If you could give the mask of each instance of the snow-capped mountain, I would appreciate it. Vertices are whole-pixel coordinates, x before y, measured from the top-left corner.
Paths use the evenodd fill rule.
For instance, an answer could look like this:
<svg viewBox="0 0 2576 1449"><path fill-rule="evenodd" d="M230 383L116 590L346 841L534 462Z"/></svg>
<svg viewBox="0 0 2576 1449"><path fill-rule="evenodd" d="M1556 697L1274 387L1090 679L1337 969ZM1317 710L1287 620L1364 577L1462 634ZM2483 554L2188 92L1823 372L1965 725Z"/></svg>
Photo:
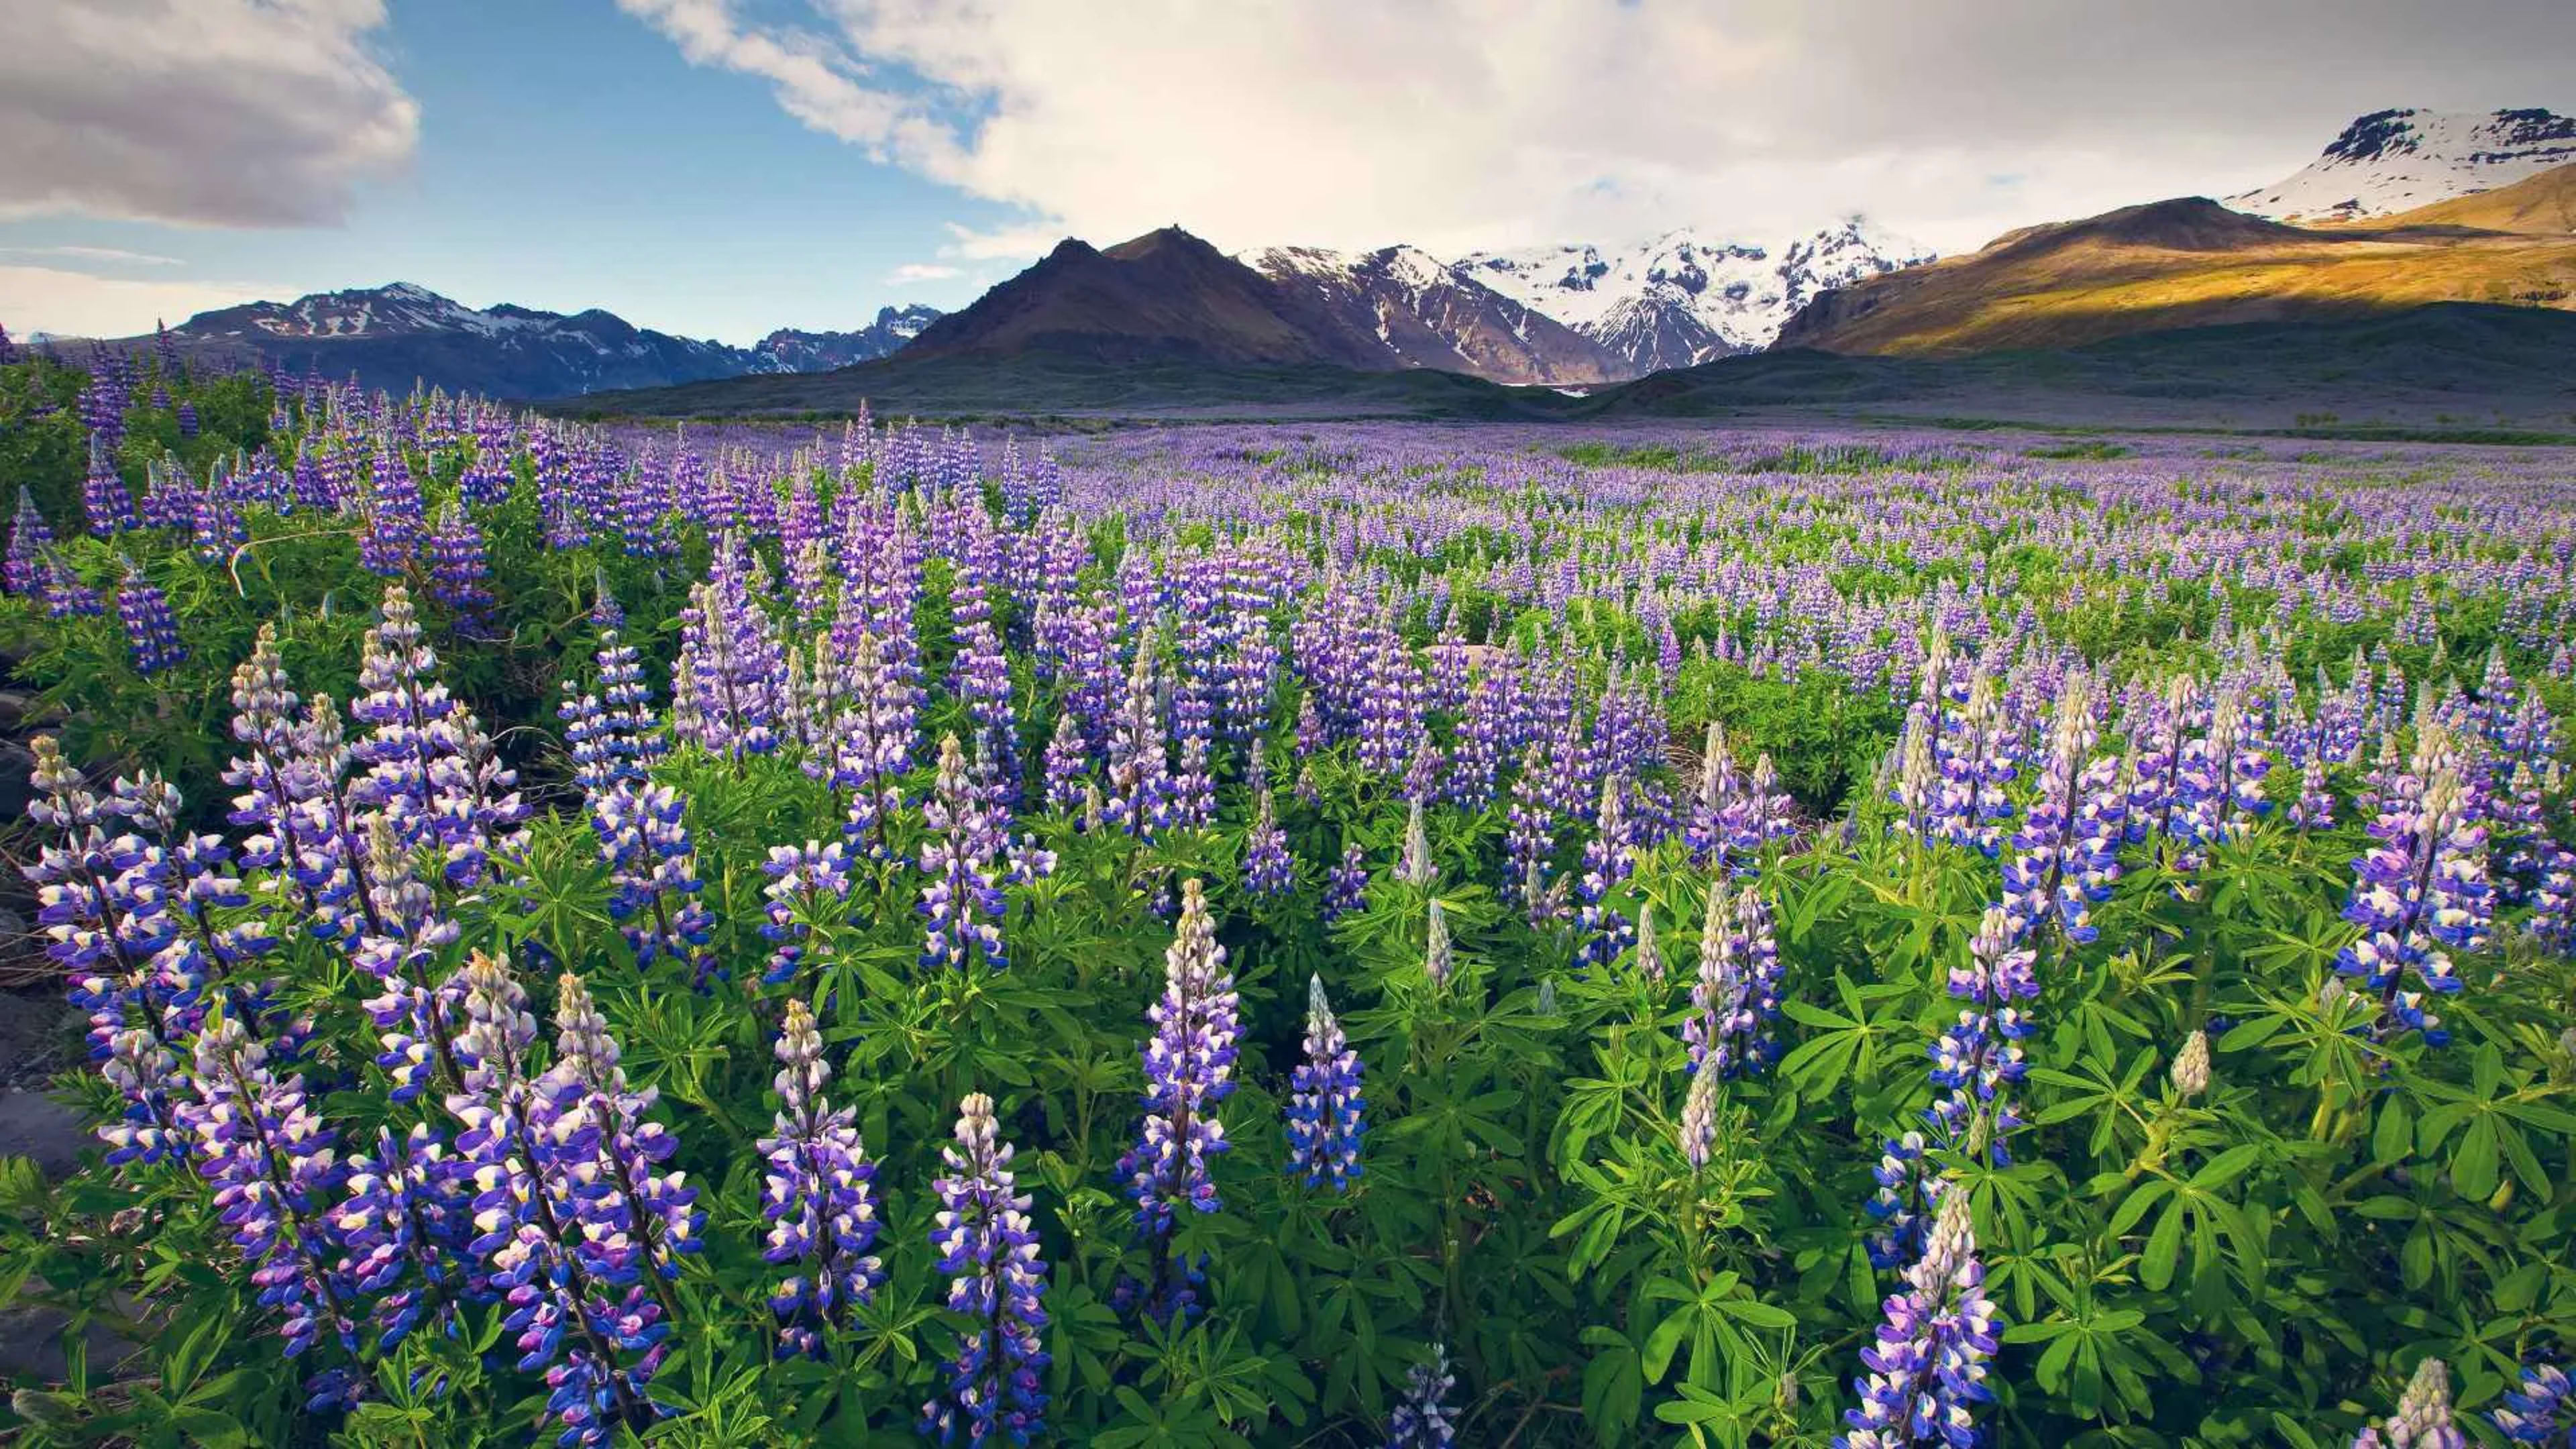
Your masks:
<svg viewBox="0 0 2576 1449"><path fill-rule="evenodd" d="M1930 250L1874 228L1858 217L1775 245L1711 239L1679 229L1640 245L1615 249L1579 244L1469 254L1452 269L1572 328L1625 360L1629 376L1759 350L1769 345L1787 318L1820 292L1933 259Z"/></svg>
<svg viewBox="0 0 2576 1449"><path fill-rule="evenodd" d="M259 302L198 314L171 331L184 344L254 351L298 372L310 366L336 378L355 373L365 385L403 392L417 383L512 398L556 398L618 388L657 386L750 373L821 370L882 356L907 342L939 314L926 307L884 308L870 327L853 332L806 332L781 329L750 350L638 328L598 308L567 315L505 304L475 309L408 282L311 295L287 303Z"/></svg>
<svg viewBox="0 0 2576 1449"><path fill-rule="evenodd" d="M751 371L780 372L807 372L827 370L884 357L909 342L942 313L922 303L900 307L883 306L870 326L852 331L810 331L782 328L766 336L751 350L767 363Z"/></svg>
<svg viewBox="0 0 2576 1449"><path fill-rule="evenodd" d="M1281 290L1294 310L1321 315L1340 331L1374 336L1402 366L1469 373L1499 382L1519 384L1584 384L1632 375L1625 359L1561 322L1502 294L1478 279L1412 246L1393 246L1359 254L1311 247L1274 247L1240 258Z"/></svg>
<svg viewBox="0 0 2576 1449"><path fill-rule="evenodd" d="M2364 115L2345 129L2317 160L2284 181L2224 199L2229 207L2277 220L2318 223L2387 216L2451 198L2508 185L2557 166L2576 162L2576 119L2540 109L2501 110L2484 114L2395 109Z"/></svg>

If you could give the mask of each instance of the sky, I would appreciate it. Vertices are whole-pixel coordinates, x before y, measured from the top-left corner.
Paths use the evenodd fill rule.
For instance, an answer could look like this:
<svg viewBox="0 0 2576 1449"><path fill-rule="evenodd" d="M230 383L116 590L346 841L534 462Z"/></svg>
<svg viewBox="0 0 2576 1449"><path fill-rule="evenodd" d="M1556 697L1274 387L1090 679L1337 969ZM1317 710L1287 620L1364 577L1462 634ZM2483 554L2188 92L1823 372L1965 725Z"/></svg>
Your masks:
<svg viewBox="0 0 2576 1449"><path fill-rule="evenodd" d="M241 301L408 280L475 306L604 307L641 326L746 345L774 327L860 327L889 302L958 307L1070 234L1104 244L1175 222L1226 248L1413 244L1443 255L1544 243L1614 243L1684 227L1772 245L1851 214L1948 253L2012 228L2180 194L2223 195L2287 177L2360 113L2390 107L2576 110L2576 5L2563 0L1253 0L0 0L0 321L15 334L123 335Z"/></svg>

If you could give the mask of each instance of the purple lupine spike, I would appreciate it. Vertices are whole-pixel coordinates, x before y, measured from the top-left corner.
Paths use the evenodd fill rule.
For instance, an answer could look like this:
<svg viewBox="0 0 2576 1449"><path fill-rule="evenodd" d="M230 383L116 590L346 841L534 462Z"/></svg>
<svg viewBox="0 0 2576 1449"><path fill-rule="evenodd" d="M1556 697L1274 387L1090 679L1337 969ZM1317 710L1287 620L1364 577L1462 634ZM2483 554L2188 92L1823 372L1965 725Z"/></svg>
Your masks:
<svg viewBox="0 0 2576 1449"><path fill-rule="evenodd" d="M678 1257L698 1251L702 1214L695 1209L696 1189L687 1185L685 1172L663 1170L679 1144L666 1125L647 1116L660 1097L658 1087L632 1088L621 1065L619 1047L580 977L568 972L558 976L558 1049L551 1079L558 1104L579 1097L588 1124L599 1132L598 1148L606 1182L616 1188L617 1212L592 1212L585 1221L608 1226L633 1239L641 1253L641 1269L667 1279L678 1276Z"/></svg>
<svg viewBox="0 0 2576 1449"><path fill-rule="evenodd" d="M2428 997L2456 993L2463 983L2449 953L2480 948L2492 910L2492 888L2487 878L2485 826L2474 816L2458 771L2459 744L2445 727L2428 719L2421 727L2414 763L2393 781L2369 830L2374 846L2354 862L2355 878L2343 916L2364 931L2340 952L2335 967L2378 998L2377 1031L2385 1037L2418 1030L2429 1045L2444 1045L2449 1038L2438 1017L2424 1010Z"/></svg>
<svg viewBox="0 0 2576 1449"><path fill-rule="evenodd" d="M372 460L364 501L365 514L360 539L361 566L384 577L397 577L408 571L424 531L423 504L420 488L398 446L380 439Z"/></svg>
<svg viewBox="0 0 2576 1449"><path fill-rule="evenodd" d="M459 974L464 993L460 1054L474 1063L446 1104L463 1127L454 1144L472 1185L475 1238L467 1245L507 1310L502 1325L515 1336L519 1372L544 1372L550 1392L545 1414L562 1426L558 1444L604 1446L620 1426L640 1431L658 1415L646 1388L668 1351L669 1323L640 1280L644 1268L633 1195L599 1189L610 1177L602 1146L609 1138L578 1068L560 1065L540 1078L529 1059L537 1031L522 989L506 962L476 951Z"/></svg>
<svg viewBox="0 0 2576 1449"><path fill-rule="evenodd" d="M940 1271L951 1278L947 1307L974 1325L961 1333L944 1390L922 1410L921 1429L943 1445L1028 1444L1044 1430L1043 1373L1050 1360L1044 1348L1046 1268L1028 1212L1032 1198L1015 1192L1012 1145L1001 1140L991 1098L979 1093L964 1098L953 1143L942 1148L947 1173L933 1182L941 1204L931 1239Z"/></svg>
<svg viewBox="0 0 2576 1449"><path fill-rule="evenodd" d="M970 780L962 746L954 733L943 737L932 795L923 810L929 834L919 859L925 882L918 910L928 921L921 961L924 966L963 970L976 958L996 972L1008 966L1002 928L1008 912L996 861L1006 842L989 793Z"/></svg>
<svg viewBox="0 0 2576 1449"><path fill-rule="evenodd" d="M1146 1308L1159 1319L1187 1313L1195 1303L1194 1267L1174 1261L1170 1244L1179 1211L1215 1212L1222 1203L1212 1176L1212 1160L1231 1148L1215 1107L1232 1093L1238 1034L1237 997L1199 880L1183 882L1180 916L1167 954L1165 991L1148 1013L1155 1028L1142 1052L1146 1078L1146 1110L1137 1145L1121 1158L1117 1171L1136 1203L1135 1225L1156 1256L1155 1281L1145 1295Z"/></svg>
<svg viewBox="0 0 2576 1449"><path fill-rule="evenodd" d="M1836 1449L1892 1449L1934 1438L1954 1446L1972 1442L1974 1407L1994 1398L1984 1382L1999 1340L2000 1314L1983 1292L1984 1269L1978 1257L1967 1192L1944 1192L1922 1253L1905 1271L1905 1289L1886 1298L1875 1344L1861 1355L1867 1372L1853 1383L1861 1402L1844 1416L1851 1430L1835 1439Z"/></svg>
<svg viewBox="0 0 2576 1449"><path fill-rule="evenodd" d="M454 1044L461 988L437 979L438 952L461 937L460 926L438 912L435 894L413 873L410 855L399 844L388 821L381 815L369 818L365 925L354 936L350 959L382 983L382 992L362 1003L378 1029L381 1051L376 1061L392 1077L391 1100L400 1103L418 1096L436 1080L451 1091L462 1078Z"/></svg>
<svg viewBox="0 0 2576 1449"><path fill-rule="evenodd" d="M853 1108L833 1108L822 1092L830 1077L819 1029L803 1000L789 1001L775 1052L781 1066L773 1081L780 1102L771 1133L756 1144L766 1161L761 1213L769 1225L763 1258L791 1270L768 1300L779 1325L778 1355L822 1358L829 1354L824 1335L845 1325L850 1307L869 1303L884 1276L880 1258L870 1252L880 1228L871 1186L876 1167L866 1159Z"/></svg>
<svg viewBox="0 0 2576 1449"><path fill-rule="evenodd" d="M39 593L43 579L43 555L54 545L54 536L40 511L34 505L30 491L23 484L19 490L9 543L4 560L0 560L0 587L19 597L34 597Z"/></svg>
<svg viewBox="0 0 2576 1449"><path fill-rule="evenodd" d="M1614 773L1603 778L1595 833L1585 846L1582 871L1574 886L1579 906L1576 923L1581 943L1576 956L1577 968L1606 964L1625 952L1633 939L1634 925L1624 913L1605 903L1611 892L1627 880L1634 870L1634 855L1625 820L1623 781Z"/></svg>
<svg viewBox="0 0 2576 1449"><path fill-rule="evenodd" d="M2576 1442L2576 1384L2559 1364L2543 1362L2523 1367L2518 1388L2503 1395L2498 1408L2490 1412L2489 1418L2509 1442L2565 1449Z"/></svg>
<svg viewBox="0 0 2576 1449"><path fill-rule="evenodd" d="M127 791L103 801L87 787L51 735L34 738L29 817L55 837L22 872L37 888L38 922L49 938L46 954L66 971L70 1000L90 1014L89 1048L94 1059L107 1059L120 1032L139 1027L163 1048L176 1048L200 983L173 970L190 958L164 955L180 930L170 905L165 851L131 832L112 835L113 822L132 816L136 801ZM138 1087L159 1079L139 1055L135 1058ZM139 1098L129 1097L129 1107L147 1105Z"/></svg>
<svg viewBox="0 0 2576 1449"><path fill-rule="evenodd" d="M1444 1344L1433 1344L1429 1361L1408 1368L1405 1387L1388 1419L1386 1449L1450 1449L1455 1442L1458 1411L1445 1402L1455 1383Z"/></svg>
<svg viewBox="0 0 2576 1449"><path fill-rule="evenodd" d="M141 522L130 491L114 466L111 445L94 436L91 442L82 498L90 533L101 538L109 538L120 532L140 527Z"/></svg>
<svg viewBox="0 0 2576 1449"><path fill-rule="evenodd" d="M761 981L773 985L796 980L802 983L811 969L809 946L818 930L824 932L827 947L831 932L848 919L851 884L850 862L842 842L807 841L803 847L773 846L762 869L771 879L765 890L769 903L761 934L776 944Z"/></svg>
<svg viewBox="0 0 2576 1449"><path fill-rule="evenodd" d="M287 1356L298 1356L328 1337L355 1352L350 1285L339 1270L325 1220L344 1172L333 1151L334 1133L311 1107L300 1075L281 1076L269 1066L267 1049L234 1017L217 1008L195 1040L191 1083L195 1098L175 1108L181 1124L197 1141L198 1171L215 1189L214 1200L251 1272L263 1304L283 1310Z"/></svg>
<svg viewBox="0 0 2576 1449"><path fill-rule="evenodd" d="M346 1197L329 1218L344 1253L339 1270L360 1294L378 1294L373 1315L378 1329L377 1352L389 1352L429 1317L446 1321L454 1305L452 1285L471 1229L467 1192L444 1142L426 1124L416 1123L401 1137L383 1126L374 1151L350 1156Z"/></svg>
<svg viewBox="0 0 2576 1449"><path fill-rule="evenodd" d="M148 676L176 666L189 656L179 637L177 620L164 593L131 560L125 560L122 583L117 594L117 610L126 633L136 671Z"/></svg>
<svg viewBox="0 0 2576 1449"><path fill-rule="evenodd" d="M489 576L481 533L462 503L451 501L440 513L427 541L430 577L429 596L455 615L459 630L478 633L489 626L486 615L494 599L484 580Z"/></svg>
<svg viewBox="0 0 2576 1449"><path fill-rule="evenodd" d="M386 587L380 624L366 634L359 678L361 693L351 700L350 715L370 727L367 737L351 747L351 758L366 771L351 787L353 804L383 813L393 826L396 840L407 848L430 835L433 765L454 750L456 703L436 677L437 655L425 642L408 591L397 582Z"/></svg>
<svg viewBox="0 0 2576 1449"><path fill-rule="evenodd" d="M1331 1010L1320 976L1310 976L1309 1011L1304 1043L1305 1059L1292 1073L1292 1093L1286 1116L1289 1145L1288 1171L1302 1175L1308 1187L1329 1186L1336 1192L1347 1192L1363 1171L1361 1149L1366 1129L1362 1065Z"/></svg>
<svg viewBox="0 0 2576 1449"><path fill-rule="evenodd" d="M1325 923L1330 924L1345 915L1365 908L1370 880L1363 849L1357 842L1347 844L1339 864L1329 871L1319 911Z"/></svg>
<svg viewBox="0 0 2576 1449"><path fill-rule="evenodd" d="M1289 851L1285 833L1277 822L1275 801L1266 783L1258 789L1254 819L1247 834L1242 869L1244 891L1255 898L1274 899L1289 895L1295 888L1295 863Z"/></svg>

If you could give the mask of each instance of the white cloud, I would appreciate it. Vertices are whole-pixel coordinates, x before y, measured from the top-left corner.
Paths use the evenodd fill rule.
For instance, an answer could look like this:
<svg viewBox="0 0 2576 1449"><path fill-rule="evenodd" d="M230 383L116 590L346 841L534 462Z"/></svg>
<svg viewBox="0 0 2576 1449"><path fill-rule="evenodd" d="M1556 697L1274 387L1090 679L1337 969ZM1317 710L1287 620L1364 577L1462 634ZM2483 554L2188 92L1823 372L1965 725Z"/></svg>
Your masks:
<svg viewBox="0 0 2576 1449"><path fill-rule="evenodd" d="M2223 193L2295 171L2356 113L2389 105L2567 104L2576 10L2562 0L2272 0L2168 0L2151 7L2111 0L1648 0L1529 4L1524 0L1311 0L1287 5L1161 0L802 0L801 25L759 21L737 0L619 0L677 42L691 61L765 78L799 120L967 194L1017 208L1030 222L956 233L959 257L1033 256L1067 231L1104 244L1176 220L1228 248L1283 242L1373 246L1400 239L1439 249L1620 236L1688 223L1759 239L1859 209L1948 250L1975 244L2008 226L2179 193Z"/></svg>
<svg viewBox="0 0 2576 1449"><path fill-rule="evenodd" d="M934 281L954 278L960 275L960 268L950 265L930 263L906 263L896 267L888 273L887 281L898 283Z"/></svg>
<svg viewBox="0 0 2576 1449"><path fill-rule="evenodd" d="M338 221L357 183L396 171L410 159L418 136L418 107L369 47L368 36L386 21L383 0L0 0L0 177L0 218L59 213L220 226L311 225Z"/></svg>
<svg viewBox="0 0 2576 1449"><path fill-rule="evenodd" d="M63 245L0 247L0 256L37 260L60 260L110 265L147 266L163 266L182 265L182 259L118 248L67 244Z"/></svg>
<svg viewBox="0 0 2576 1449"><path fill-rule="evenodd" d="M213 281L169 281L100 276L85 272L41 266L0 265L0 320L14 336L24 337L39 332L68 336L109 337L137 335L151 331L158 321L176 325L197 312L232 306L269 296L292 295L288 289Z"/></svg>

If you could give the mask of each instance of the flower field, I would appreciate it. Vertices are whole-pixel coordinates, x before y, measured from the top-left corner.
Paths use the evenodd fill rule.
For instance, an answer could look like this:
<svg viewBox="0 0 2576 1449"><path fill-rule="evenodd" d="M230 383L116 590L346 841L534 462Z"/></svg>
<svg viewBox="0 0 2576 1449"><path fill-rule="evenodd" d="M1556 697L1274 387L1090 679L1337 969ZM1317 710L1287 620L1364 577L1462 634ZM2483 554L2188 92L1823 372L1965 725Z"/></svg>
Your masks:
<svg viewBox="0 0 2576 1449"><path fill-rule="evenodd" d="M0 632L30 707L31 801L11 829L54 976L88 1015L90 1066L58 1085L98 1126L78 1172L0 1168L0 1301L108 1324L135 1348L20 1387L0 1424L29 1444L1851 1445L2435 1445L2576 1443L2576 877L2564 722L2576 713L2576 460L2555 454L2171 437L2077 442L1988 434L1205 426L1042 438L891 423L598 427L288 377L201 376L149 355L0 366L0 463L15 475Z"/></svg>

